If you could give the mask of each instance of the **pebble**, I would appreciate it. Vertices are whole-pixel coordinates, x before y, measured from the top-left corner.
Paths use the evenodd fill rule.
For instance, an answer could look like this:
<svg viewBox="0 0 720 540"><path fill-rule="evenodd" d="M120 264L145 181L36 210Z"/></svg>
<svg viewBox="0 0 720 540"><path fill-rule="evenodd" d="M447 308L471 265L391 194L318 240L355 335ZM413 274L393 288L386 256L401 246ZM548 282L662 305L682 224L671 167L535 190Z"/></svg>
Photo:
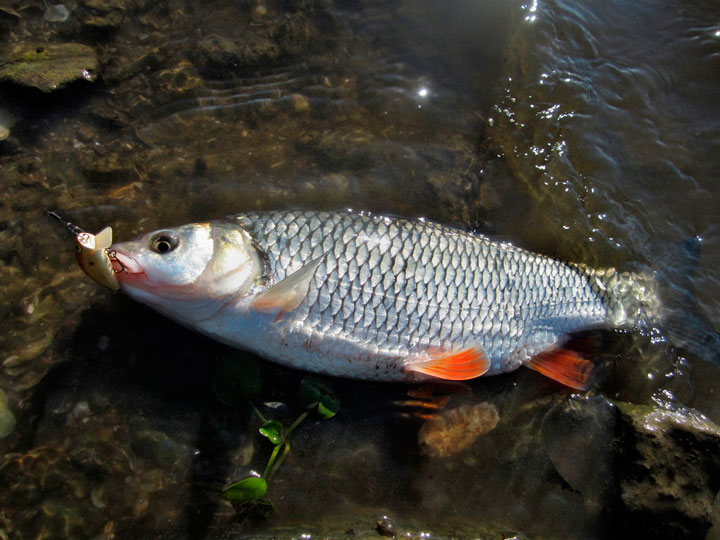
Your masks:
<svg viewBox="0 0 720 540"><path fill-rule="evenodd" d="M307 98L300 94L296 93L291 95L292 104L295 112L308 112L310 109L310 104Z"/></svg>
<svg viewBox="0 0 720 540"><path fill-rule="evenodd" d="M44 14L44 19L49 22L63 22L67 20L69 16L69 12L65 5L61 4L52 5L47 8Z"/></svg>
<svg viewBox="0 0 720 540"><path fill-rule="evenodd" d="M8 400L4 391L0 389L0 439L4 438L13 432L16 424L15 416L8 406Z"/></svg>
<svg viewBox="0 0 720 540"><path fill-rule="evenodd" d="M379 534L385 537L394 538L396 537L396 529L394 524L392 520L387 516L383 516L376 522L376 528Z"/></svg>
<svg viewBox="0 0 720 540"><path fill-rule="evenodd" d="M17 120L15 116L11 114L8 110L0 108L0 141L4 140L10 136L12 126L14 125Z"/></svg>

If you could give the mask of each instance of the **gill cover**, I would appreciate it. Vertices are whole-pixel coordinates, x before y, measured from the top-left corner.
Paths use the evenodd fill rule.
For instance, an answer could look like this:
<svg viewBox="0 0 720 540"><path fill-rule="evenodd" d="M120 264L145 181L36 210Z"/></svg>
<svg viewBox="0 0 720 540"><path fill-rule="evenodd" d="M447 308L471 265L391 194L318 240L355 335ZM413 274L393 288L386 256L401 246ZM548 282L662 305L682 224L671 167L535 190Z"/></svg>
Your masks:
<svg viewBox="0 0 720 540"><path fill-rule="evenodd" d="M112 231L111 227L107 227L95 235L85 232L81 232L76 235L76 259L81 269L92 279L98 283L115 291L120 290L120 285L113 267L108 253L108 249L112 243Z"/></svg>

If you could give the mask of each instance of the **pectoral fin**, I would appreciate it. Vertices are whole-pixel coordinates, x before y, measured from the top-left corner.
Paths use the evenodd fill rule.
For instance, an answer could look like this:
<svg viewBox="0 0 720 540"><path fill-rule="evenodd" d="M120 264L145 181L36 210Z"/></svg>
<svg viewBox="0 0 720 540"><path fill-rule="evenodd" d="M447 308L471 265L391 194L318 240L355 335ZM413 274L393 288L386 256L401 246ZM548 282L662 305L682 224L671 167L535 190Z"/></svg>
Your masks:
<svg viewBox="0 0 720 540"><path fill-rule="evenodd" d="M407 360L404 369L408 371L414 371L442 379L456 381L473 379L482 375L488 371L490 363L484 353L476 348L470 348L459 351L424 353L424 358L413 358Z"/></svg>
<svg viewBox="0 0 720 540"><path fill-rule="evenodd" d="M281 281L256 296L251 303L252 308L261 312L273 314L280 316L284 313L288 313L297 308L307 295L310 283L315 272L322 260L322 256L312 261Z"/></svg>

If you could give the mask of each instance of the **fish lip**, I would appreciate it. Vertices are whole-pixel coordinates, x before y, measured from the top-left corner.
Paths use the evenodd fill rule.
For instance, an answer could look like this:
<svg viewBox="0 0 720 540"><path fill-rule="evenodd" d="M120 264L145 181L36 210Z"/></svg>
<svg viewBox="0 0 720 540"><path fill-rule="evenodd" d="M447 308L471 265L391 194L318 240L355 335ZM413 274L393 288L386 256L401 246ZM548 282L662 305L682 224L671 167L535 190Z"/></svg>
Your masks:
<svg viewBox="0 0 720 540"><path fill-rule="evenodd" d="M109 257L115 271L120 278L124 274L140 274L144 272L139 263L130 255L116 248L112 248L109 253Z"/></svg>

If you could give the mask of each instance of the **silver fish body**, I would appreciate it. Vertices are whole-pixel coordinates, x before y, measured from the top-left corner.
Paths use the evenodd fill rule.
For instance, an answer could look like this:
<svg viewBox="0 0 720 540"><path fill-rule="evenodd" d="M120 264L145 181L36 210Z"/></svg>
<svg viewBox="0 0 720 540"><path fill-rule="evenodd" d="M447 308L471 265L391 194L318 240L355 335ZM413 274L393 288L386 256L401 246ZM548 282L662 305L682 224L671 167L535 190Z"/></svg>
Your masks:
<svg viewBox="0 0 720 540"><path fill-rule="evenodd" d="M136 241L113 246L125 271L118 274L122 290L179 321L218 340L299 369L352 378L392 381L423 380L431 373L418 367L461 351L478 351L486 365L478 374L492 375L513 370L541 354L559 346L570 333L592 328L622 325L637 318L654 298L643 282L613 271L597 272L433 222L354 213L280 211L241 214L206 224L198 224L148 234ZM190 273L182 266L201 250L211 254L193 259L196 269ZM152 248L164 237L172 239L161 253ZM175 272L187 276L170 284Z"/></svg>

